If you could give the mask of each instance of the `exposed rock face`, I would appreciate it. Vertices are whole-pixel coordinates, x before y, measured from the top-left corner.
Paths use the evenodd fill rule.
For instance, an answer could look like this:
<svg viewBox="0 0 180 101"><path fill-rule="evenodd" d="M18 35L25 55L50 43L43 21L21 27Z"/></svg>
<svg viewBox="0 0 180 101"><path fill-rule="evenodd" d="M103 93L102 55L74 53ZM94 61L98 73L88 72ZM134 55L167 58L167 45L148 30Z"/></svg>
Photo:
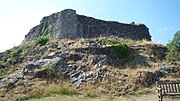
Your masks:
<svg viewBox="0 0 180 101"><path fill-rule="evenodd" d="M38 54L41 54L42 56L38 58L33 58L33 60L29 59L29 63L24 65L20 71L1 80L0 81L0 87L11 84L13 87L19 84L17 83L21 81L25 87L26 86L28 79L25 78L30 77L34 78L42 76L42 67L46 67L43 65L47 65L54 69L56 68L57 72L61 73L73 84L77 87L80 87L84 85L88 82L92 81L93 84L103 81L109 76L117 76L117 72L113 73L113 69L112 71L111 68L118 68L118 69L126 67L121 60L117 58L117 56L113 53L110 45L101 43L100 39L93 38L89 39L82 39L75 40L68 40L61 42L57 42L49 43L45 46L41 46L41 48L35 48L28 53L31 56ZM149 63L155 63L159 61L163 58L161 55L154 56L156 53L163 54L165 49L163 46L149 42L133 42L137 44L130 47L134 49L133 53L137 56L132 60L128 62L129 64L128 66L134 67L141 66L145 66L152 65ZM142 71L135 73L137 74L133 82L140 85L147 86L152 84L159 78L165 75L166 71L170 71L168 66L168 68L161 69L153 73L151 72ZM123 78L129 77L125 73L122 77ZM6 53L2 53L1 56L2 56ZM53 49L51 53L50 49ZM178 69L177 69L173 71L178 71ZM162 67L167 67L166 65Z"/></svg>
<svg viewBox="0 0 180 101"><path fill-rule="evenodd" d="M52 15L45 17L41 20L40 24L31 29L29 33L25 36L25 41L28 40L32 40L39 36L44 35L42 34L47 34L47 29L52 38L62 39L63 38L67 38L74 39L80 37L91 38L101 36L110 36L112 35L125 38L129 38L135 40L140 40L144 39L151 40L151 36L150 35L147 27L143 24L125 24L117 22L111 21L106 21L95 19L91 17L88 17L81 15L76 14L76 11L71 9L67 9L60 12L52 14Z"/></svg>

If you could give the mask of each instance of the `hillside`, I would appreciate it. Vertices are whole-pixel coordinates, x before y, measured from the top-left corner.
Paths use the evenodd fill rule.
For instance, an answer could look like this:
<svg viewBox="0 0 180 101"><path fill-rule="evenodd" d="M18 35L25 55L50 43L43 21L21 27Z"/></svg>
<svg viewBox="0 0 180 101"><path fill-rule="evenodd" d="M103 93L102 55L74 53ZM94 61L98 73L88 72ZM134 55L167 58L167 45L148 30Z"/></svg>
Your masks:
<svg viewBox="0 0 180 101"><path fill-rule="evenodd" d="M63 95L80 95L92 97L97 97L102 95L121 96L129 94L133 94L145 88L152 88L155 86L155 82L160 79L179 80L180 76L180 70L178 63L174 64L170 63L168 64L164 61L167 50L165 46L151 42L150 39L146 40L142 40L141 35L132 38L133 35L129 37L120 37L121 33L104 36L82 37L74 36L74 38L67 36L56 38L52 35L64 35L64 31L58 34L54 34L56 31L51 30L59 26L55 25L52 25L53 27L46 26L38 27L42 25L47 25L41 20L41 24L30 30L30 31L20 46L15 47L0 54L0 97L2 101L13 100L22 100L49 96L53 96L58 94ZM46 21L52 21L56 14L52 15L54 16L42 18L45 19L51 19ZM149 32L144 35L149 39ZM63 30L67 28L60 28L59 30ZM114 31L118 33L118 30ZM39 32L43 32L40 35Z"/></svg>

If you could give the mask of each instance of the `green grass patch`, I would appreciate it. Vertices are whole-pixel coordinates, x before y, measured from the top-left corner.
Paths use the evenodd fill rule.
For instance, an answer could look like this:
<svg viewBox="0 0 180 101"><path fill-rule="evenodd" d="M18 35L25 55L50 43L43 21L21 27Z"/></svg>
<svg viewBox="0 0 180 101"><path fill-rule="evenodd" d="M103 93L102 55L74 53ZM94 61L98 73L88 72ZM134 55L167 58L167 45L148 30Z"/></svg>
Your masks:
<svg viewBox="0 0 180 101"><path fill-rule="evenodd" d="M20 97L18 101L23 101L33 99L40 99L46 97L48 97L56 95L64 95L71 96L76 95L79 93L76 91L77 90L71 87L64 87L52 86L48 86L50 87L39 88L35 88L26 92L26 96L21 98Z"/></svg>
<svg viewBox="0 0 180 101"><path fill-rule="evenodd" d="M69 96L78 94L76 90L72 88L68 87L70 88L66 87L47 87L49 88L45 88L45 93L48 94L52 94L65 95L69 95Z"/></svg>

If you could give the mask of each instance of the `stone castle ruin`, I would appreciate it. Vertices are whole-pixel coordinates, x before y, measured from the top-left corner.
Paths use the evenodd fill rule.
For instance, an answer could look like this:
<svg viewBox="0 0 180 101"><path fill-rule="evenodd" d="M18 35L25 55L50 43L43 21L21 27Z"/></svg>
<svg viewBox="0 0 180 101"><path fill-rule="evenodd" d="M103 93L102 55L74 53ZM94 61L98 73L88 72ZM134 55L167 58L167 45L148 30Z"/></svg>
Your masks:
<svg viewBox="0 0 180 101"><path fill-rule="evenodd" d="M126 24L113 21L107 21L96 19L94 18L76 14L76 11L71 9L66 9L60 12L56 13L55 13L49 16L44 17L40 22L40 24L32 28L29 33L25 36L25 41L29 40L33 40L37 37L46 34L50 34L50 37L53 38L59 39L66 38L74 39L82 37L85 38L90 38L102 36L111 36L111 35L124 38L128 38L134 40L140 40L145 39L150 41L151 39L151 35L150 35L147 27L143 24L133 24L135 23L130 24Z"/></svg>

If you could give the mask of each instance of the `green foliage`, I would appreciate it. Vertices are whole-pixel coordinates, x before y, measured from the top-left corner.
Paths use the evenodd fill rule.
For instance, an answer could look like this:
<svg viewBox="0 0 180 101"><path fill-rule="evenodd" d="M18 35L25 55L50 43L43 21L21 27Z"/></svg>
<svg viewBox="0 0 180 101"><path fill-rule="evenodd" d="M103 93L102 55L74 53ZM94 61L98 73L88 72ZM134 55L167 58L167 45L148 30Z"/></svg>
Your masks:
<svg viewBox="0 0 180 101"><path fill-rule="evenodd" d="M112 50L119 58L123 59L127 57L130 53L129 52L129 47L125 44L114 44L116 45L112 45Z"/></svg>
<svg viewBox="0 0 180 101"><path fill-rule="evenodd" d="M46 29L44 26L41 32L42 32L42 35L46 35L51 34L51 30L52 26L50 24Z"/></svg>
<svg viewBox="0 0 180 101"><path fill-rule="evenodd" d="M17 58L18 54L18 50L14 48L13 48L10 53L10 57L13 58Z"/></svg>
<svg viewBox="0 0 180 101"><path fill-rule="evenodd" d="M42 35L36 38L36 43L41 45L45 45L49 40L51 33L51 27L53 26L49 25L47 28L43 28L42 31Z"/></svg>
<svg viewBox="0 0 180 101"><path fill-rule="evenodd" d="M18 47L14 47L16 48L11 49L9 55L9 60L12 62L10 63L14 63L13 64L17 62L18 58L18 55L19 51Z"/></svg>
<svg viewBox="0 0 180 101"><path fill-rule="evenodd" d="M169 42L166 47L167 47L168 51L166 56L166 60L169 61L171 61L176 62L177 60L177 62L180 61L180 30L176 32L172 41Z"/></svg>
<svg viewBox="0 0 180 101"><path fill-rule="evenodd" d="M176 32L173 39L170 44L171 44L177 47L178 48L180 48L180 30Z"/></svg>
<svg viewBox="0 0 180 101"><path fill-rule="evenodd" d="M27 96L23 97L17 100L19 101L23 101L25 100L39 98L37 99L44 97L55 95L66 95L70 96L77 95L78 93L74 88L70 87L64 87L52 86L48 86L50 87L45 87L41 88L43 87L35 88L32 90L28 90L26 93Z"/></svg>
<svg viewBox="0 0 180 101"><path fill-rule="evenodd" d="M115 101L115 100L114 96L110 95L108 98L108 101Z"/></svg>
<svg viewBox="0 0 180 101"><path fill-rule="evenodd" d="M41 45L45 45L49 40L49 35L43 35L36 38L36 43Z"/></svg>
<svg viewBox="0 0 180 101"><path fill-rule="evenodd" d="M171 61L180 61L180 48L177 47L173 45L169 44L167 46L168 51L166 56L166 60Z"/></svg>
<svg viewBox="0 0 180 101"><path fill-rule="evenodd" d="M29 48L27 47L25 48L23 48L22 55L27 55L29 51Z"/></svg>
<svg viewBox="0 0 180 101"><path fill-rule="evenodd" d="M122 40L114 39L107 39L103 40L100 42L111 45L112 51L115 55L116 54L117 57L121 59L127 61L129 61L135 58L134 57L131 53L133 53L131 51L133 50L129 47L128 46L126 43L121 41Z"/></svg>
<svg viewBox="0 0 180 101"><path fill-rule="evenodd" d="M55 68L48 66L47 65L47 69L46 67L44 71L49 75L52 75L57 73L58 71L58 69L54 67Z"/></svg>
<svg viewBox="0 0 180 101"><path fill-rule="evenodd" d="M27 55L30 49L33 45L30 41L25 43L24 43L20 46L22 50L22 53L21 54L25 56L26 55Z"/></svg>
<svg viewBox="0 0 180 101"><path fill-rule="evenodd" d="M52 65L47 65L46 64L41 68L41 72L42 70L43 74L46 74L44 76L49 78L53 78L57 77L62 76L61 72L60 72L58 67L50 66Z"/></svg>

